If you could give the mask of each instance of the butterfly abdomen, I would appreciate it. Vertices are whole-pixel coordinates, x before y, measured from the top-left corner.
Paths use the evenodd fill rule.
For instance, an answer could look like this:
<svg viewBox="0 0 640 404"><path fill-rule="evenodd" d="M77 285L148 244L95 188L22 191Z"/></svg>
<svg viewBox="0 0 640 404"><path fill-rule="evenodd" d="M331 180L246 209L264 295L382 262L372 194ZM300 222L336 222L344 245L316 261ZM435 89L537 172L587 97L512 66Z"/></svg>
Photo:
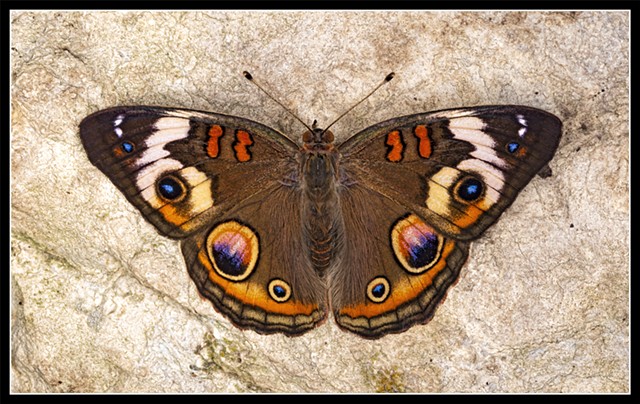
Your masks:
<svg viewBox="0 0 640 404"><path fill-rule="evenodd" d="M330 152L326 153L309 153L304 155L302 168L304 181L303 188L307 196L304 200L302 216L308 220L303 223L310 255L309 257L316 272L322 277L335 261L341 246L342 224L339 205L339 199L336 188L335 175L336 154Z"/></svg>

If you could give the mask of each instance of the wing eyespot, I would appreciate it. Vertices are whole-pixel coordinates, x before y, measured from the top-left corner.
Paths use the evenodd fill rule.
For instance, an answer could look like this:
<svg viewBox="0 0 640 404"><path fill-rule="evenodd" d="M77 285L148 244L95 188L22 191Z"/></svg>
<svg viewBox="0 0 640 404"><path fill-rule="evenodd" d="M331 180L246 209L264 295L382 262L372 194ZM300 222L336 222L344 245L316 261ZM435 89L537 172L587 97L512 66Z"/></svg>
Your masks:
<svg viewBox="0 0 640 404"><path fill-rule="evenodd" d="M485 188L483 182L474 177L470 176L467 176L460 179L454 187L453 192L456 199L461 200L466 203L471 203L478 200L483 196Z"/></svg>
<svg viewBox="0 0 640 404"><path fill-rule="evenodd" d="M368 299L375 303L381 303L385 301L389 296L391 290L389 281L384 277L380 276L375 278L368 283L366 293Z"/></svg>
<svg viewBox="0 0 640 404"><path fill-rule="evenodd" d="M120 149L124 152L128 154L129 154L135 150L135 147L133 143L128 141L124 141L120 146Z"/></svg>
<svg viewBox="0 0 640 404"><path fill-rule="evenodd" d="M186 197L187 193L187 189L183 181L179 178L173 175L170 175L163 177L157 181L157 194L166 201L170 203L176 203L182 201Z"/></svg>
<svg viewBox="0 0 640 404"><path fill-rule="evenodd" d="M291 298L292 293L291 286L286 282L280 279L276 278L269 282L268 289L269 294L272 299L279 303L283 303L287 301Z"/></svg>
<svg viewBox="0 0 640 404"><path fill-rule="evenodd" d="M207 237L206 242L206 248L209 259L216 274L225 279L234 282L244 281L252 274L256 267L260 251L259 241L257 235L251 228L236 221L232 220L220 224L213 228Z"/></svg>

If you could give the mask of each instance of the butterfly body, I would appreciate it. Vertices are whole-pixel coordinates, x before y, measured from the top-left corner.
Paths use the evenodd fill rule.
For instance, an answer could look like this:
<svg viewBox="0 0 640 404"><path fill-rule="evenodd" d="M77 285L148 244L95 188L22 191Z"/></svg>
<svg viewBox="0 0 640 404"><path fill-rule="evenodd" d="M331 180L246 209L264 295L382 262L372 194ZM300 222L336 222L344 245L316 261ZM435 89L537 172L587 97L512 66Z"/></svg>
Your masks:
<svg viewBox="0 0 640 404"><path fill-rule="evenodd" d="M339 255L342 244L343 225L341 220L338 190L339 179L338 174L339 154L334 145L332 132L326 132L318 128L312 128L313 132L305 132L302 137L304 143L300 151L302 187L306 196L302 200L302 211L300 216L303 220L304 237L307 241L307 246L311 263L318 276L324 279L328 271L332 266Z"/></svg>
<svg viewBox="0 0 640 404"><path fill-rule="evenodd" d="M331 313L340 327L366 338L377 338L428 321L457 278L468 254L469 242L484 232L514 200L517 194L552 157L560 140L561 122L553 115L533 108L518 106L487 106L410 115L379 123L336 145L333 133L314 127L297 142L257 122L228 115L159 107L115 107L87 116L80 125L81 139L91 162L100 169L162 234L180 240L188 270L200 293L237 326L267 333L301 334L321 324Z"/></svg>

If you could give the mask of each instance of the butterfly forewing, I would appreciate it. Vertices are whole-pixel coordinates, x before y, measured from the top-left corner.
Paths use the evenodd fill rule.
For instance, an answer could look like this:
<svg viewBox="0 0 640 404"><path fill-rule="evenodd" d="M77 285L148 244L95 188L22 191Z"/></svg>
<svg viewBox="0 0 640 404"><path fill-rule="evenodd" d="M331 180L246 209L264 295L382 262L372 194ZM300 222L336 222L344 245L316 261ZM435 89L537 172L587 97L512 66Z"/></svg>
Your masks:
<svg viewBox="0 0 640 404"><path fill-rule="evenodd" d="M104 172L142 214L164 234L176 238L181 238L202 228L250 196L286 179L287 173L296 173L295 144L275 131L255 122L225 115L197 111L149 107L117 107L100 111L85 118L80 125L81 139L91 162Z"/></svg>
<svg viewBox="0 0 640 404"><path fill-rule="evenodd" d="M386 121L366 129L339 146L342 156L342 183L347 184L357 182L371 189L381 196L395 200L445 234L457 239L469 240L477 237L499 217L536 173L553 157L561 136L561 123L557 117L541 110L518 106L486 106L412 115Z"/></svg>

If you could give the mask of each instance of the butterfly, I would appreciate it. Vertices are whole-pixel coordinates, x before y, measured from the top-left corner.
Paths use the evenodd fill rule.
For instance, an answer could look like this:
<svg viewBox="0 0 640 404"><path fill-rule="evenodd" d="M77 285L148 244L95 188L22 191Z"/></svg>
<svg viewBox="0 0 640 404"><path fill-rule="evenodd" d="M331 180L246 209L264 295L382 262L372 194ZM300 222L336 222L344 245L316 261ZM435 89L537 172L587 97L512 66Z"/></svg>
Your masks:
<svg viewBox="0 0 640 404"><path fill-rule="evenodd" d="M552 159L561 138L562 121L548 112L525 106L499 105L452 109L401 116L371 126L337 144L331 131L312 126L296 141L258 122L235 116L184 109L146 106L122 106L105 109L89 115L80 123L80 137L89 158L161 234L180 241L187 269L200 294L236 326L265 334L282 333L291 336L303 334L324 322L331 312L339 327L371 340L427 322L456 280L467 257L470 243L494 223L527 184Z"/></svg>

